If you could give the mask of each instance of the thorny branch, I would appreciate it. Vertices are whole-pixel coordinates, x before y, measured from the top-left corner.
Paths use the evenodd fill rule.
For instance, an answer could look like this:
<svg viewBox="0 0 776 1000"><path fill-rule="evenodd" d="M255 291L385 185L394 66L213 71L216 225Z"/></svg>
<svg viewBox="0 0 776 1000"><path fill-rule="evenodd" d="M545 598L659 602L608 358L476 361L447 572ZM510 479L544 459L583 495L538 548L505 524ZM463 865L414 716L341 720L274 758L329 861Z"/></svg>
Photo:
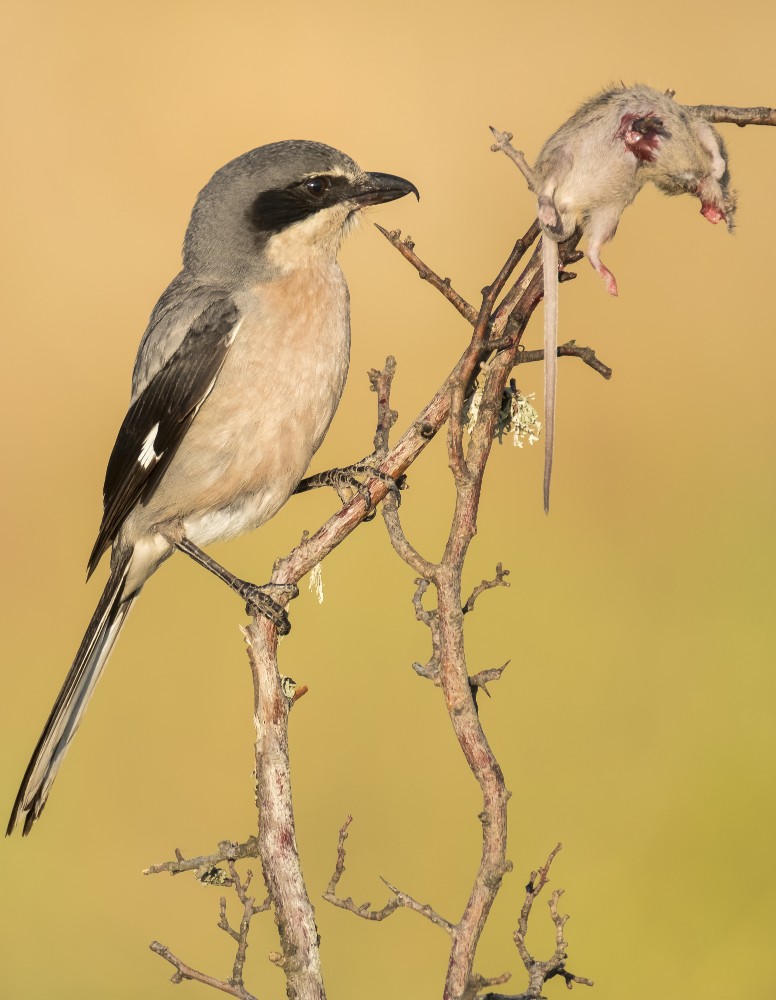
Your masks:
<svg viewBox="0 0 776 1000"><path fill-rule="evenodd" d="M489 698L491 696L486 685L493 681L499 680L510 661L508 660L500 667L483 670L474 675L469 678L470 689L472 690L472 695L476 708L477 700L477 692L481 689Z"/></svg>
<svg viewBox="0 0 776 1000"><path fill-rule="evenodd" d="M507 378L515 364L541 359L541 352L522 352L521 337L542 293L540 254L535 250L498 305L497 300L540 232L536 221L514 247L496 279L483 290L481 306L475 308L415 254L413 241L378 227L392 245L474 327L472 339L442 385L392 449L388 450L388 433L396 417L388 403L394 360L371 379L379 400L379 419L375 442L376 473L358 493L312 535L305 535L292 552L274 564L272 583L297 583L356 528L389 491L388 477L398 480L448 420L448 455L456 490L455 512L444 551L438 563L424 557L406 538L398 517L394 493L383 507L393 547L420 575L413 602L417 618L431 629L432 653L426 666L414 665L417 672L439 686L462 752L481 789L483 842L479 868L461 918L454 924L389 884L394 896L380 912L336 897L336 886L344 870L344 843L347 825L341 830L337 867L326 894L332 903L377 921L402 906L416 910L444 928L452 940L444 1000L472 1000L480 989L507 981L509 973L488 979L472 971L477 944L504 875L512 868L506 857L506 805L509 793L479 720L474 695L505 668L468 675L463 639L462 566L474 534L482 481ZM325 998L314 915L301 873L294 828L288 758L288 712L294 700L285 695L277 664L277 630L267 619L255 619L245 632L254 683L257 734L256 763L259 834L241 846L223 842L216 854L186 861L177 851L175 861L153 867L147 872L199 870L204 881L216 865L259 853L283 952L272 958L285 972L289 1000L321 1000ZM174 983L190 978L244 1000L254 1000L241 983L245 946L242 921L259 910L245 902L239 931L230 927L223 911L219 925L240 943L230 981L217 980L189 968L157 941L151 948L175 967ZM567 918L557 912L559 891L549 901L556 932L556 952L546 964L530 959L528 992L509 1000L534 1000L546 979L559 974L568 982L590 982L566 973L563 928ZM775 125L776 111L766 108L741 109L704 105L694 109L710 121ZM464 447L462 413L474 379L486 361L482 399L468 445ZM525 964L524 925L555 852L529 890L515 937ZM575 356L607 379L612 373L589 348L578 348L573 342L558 349L561 356ZM559 247L562 269L580 259L576 236ZM437 610L425 610L422 599L432 584L437 592ZM509 153L511 135L494 131L498 148Z"/></svg>

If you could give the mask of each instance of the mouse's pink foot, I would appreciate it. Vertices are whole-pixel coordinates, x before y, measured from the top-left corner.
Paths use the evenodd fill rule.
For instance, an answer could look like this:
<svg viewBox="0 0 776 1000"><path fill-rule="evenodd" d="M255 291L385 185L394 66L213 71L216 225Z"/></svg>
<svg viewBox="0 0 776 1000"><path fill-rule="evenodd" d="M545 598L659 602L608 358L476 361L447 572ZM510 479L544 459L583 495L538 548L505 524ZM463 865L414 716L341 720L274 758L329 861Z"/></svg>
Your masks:
<svg viewBox="0 0 776 1000"><path fill-rule="evenodd" d="M716 205L707 203L702 203L701 213L707 220L713 224L717 224L721 221L726 221L725 213Z"/></svg>
<svg viewBox="0 0 776 1000"><path fill-rule="evenodd" d="M614 297L618 297L618 289L616 280L612 272L597 257L589 256L591 264L605 282L608 293Z"/></svg>

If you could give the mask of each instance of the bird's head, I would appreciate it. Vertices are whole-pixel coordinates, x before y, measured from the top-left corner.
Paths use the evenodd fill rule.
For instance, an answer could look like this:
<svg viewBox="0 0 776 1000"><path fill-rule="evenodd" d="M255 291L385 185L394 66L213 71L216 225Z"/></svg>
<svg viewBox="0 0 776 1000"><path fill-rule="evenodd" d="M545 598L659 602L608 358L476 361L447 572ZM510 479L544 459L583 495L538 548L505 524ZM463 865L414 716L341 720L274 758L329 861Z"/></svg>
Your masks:
<svg viewBox="0 0 776 1000"><path fill-rule="evenodd" d="M391 201L410 193L419 194L413 183L394 175L362 171L352 159L336 149L313 141L290 140L259 147L231 161L219 170L199 194L184 241L184 266L201 275L222 281L269 277L325 259L334 260L349 223L362 208Z"/></svg>

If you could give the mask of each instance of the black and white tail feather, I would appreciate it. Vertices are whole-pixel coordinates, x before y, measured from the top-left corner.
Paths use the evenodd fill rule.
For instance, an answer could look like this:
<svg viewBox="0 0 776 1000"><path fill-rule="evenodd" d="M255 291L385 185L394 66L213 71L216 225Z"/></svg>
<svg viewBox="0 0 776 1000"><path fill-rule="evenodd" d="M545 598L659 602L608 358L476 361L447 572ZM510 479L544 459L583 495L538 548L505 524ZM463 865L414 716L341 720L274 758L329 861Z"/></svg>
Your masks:
<svg viewBox="0 0 776 1000"><path fill-rule="evenodd" d="M128 597L122 597L128 566L128 558L113 569L88 627L28 765L15 800L6 833L10 835L19 823L23 823L22 833L26 836L42 812L55 777L108 657L139 591Z"/></svg>

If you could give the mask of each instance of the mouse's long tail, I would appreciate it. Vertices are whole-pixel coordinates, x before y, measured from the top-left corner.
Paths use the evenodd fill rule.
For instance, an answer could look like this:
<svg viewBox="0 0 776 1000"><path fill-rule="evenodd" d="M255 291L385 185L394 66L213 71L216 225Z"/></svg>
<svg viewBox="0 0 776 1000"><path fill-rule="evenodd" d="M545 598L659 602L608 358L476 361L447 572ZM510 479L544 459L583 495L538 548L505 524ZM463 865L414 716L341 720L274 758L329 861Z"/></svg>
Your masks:
<svg viewBox="0 0 776 1000"><path fill-rule="evenodd" d="M558 245L545 234L542 238L542 257L544 276L544 404L545 426L545 455L543 487L545 513L549 513L550 488L553 460L557 374L558 322Z"/></svg>

